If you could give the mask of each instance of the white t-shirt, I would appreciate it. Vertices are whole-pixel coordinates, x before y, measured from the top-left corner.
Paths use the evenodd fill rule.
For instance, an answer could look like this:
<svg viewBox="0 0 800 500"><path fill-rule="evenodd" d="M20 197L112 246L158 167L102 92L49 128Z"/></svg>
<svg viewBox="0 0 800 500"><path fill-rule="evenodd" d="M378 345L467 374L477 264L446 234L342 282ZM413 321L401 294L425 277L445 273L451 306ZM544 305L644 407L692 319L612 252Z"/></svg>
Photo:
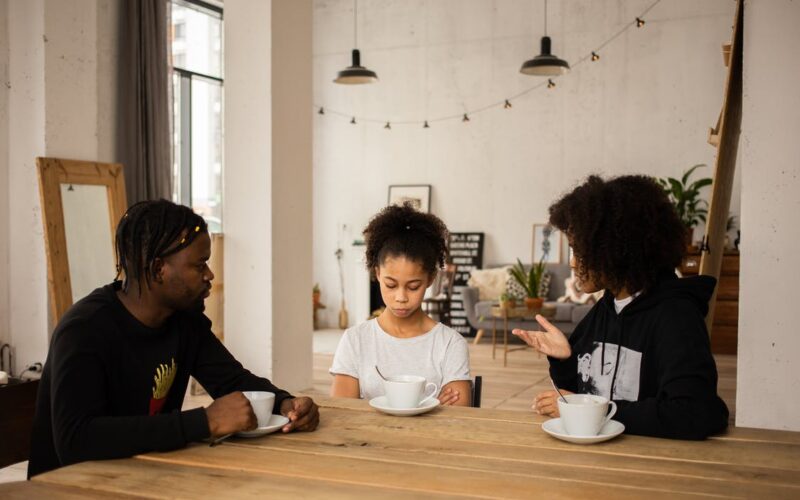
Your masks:
<svg viewBox="0 0 800 500"><path fill-rule="evenodd" d="M422 335L410 338L397 338L383 331L375 318L345 331L340 341L329 372L333 375L339 374L353 377L359 380L360 398L371 399L384 394L382 382L375 368L376 364L385 376L416 375L425 377L427 381L435 383L439 388L453 381L471 380L470 373L468 345L464 338L456 331L439 323L431 330Z"/></svg>
<svg viewBox="0 0 800 500"><path fill-rule="evenodd" d="M616 312L618 314L637 297L641 294L641 292L637 292L624 299L614 299L614 303Z"/></svg>

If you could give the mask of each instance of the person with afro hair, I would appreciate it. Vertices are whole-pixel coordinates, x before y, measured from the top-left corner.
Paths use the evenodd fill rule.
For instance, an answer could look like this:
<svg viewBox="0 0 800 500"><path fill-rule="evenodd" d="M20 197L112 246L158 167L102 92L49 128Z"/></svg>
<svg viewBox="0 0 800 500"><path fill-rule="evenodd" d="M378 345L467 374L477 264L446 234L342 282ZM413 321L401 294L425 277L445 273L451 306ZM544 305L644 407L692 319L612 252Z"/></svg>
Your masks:
<svg viewBox="0 0 800 500"><path fill-rule="evenodd" d="M382 380L376 368L386 377L405 375L419 375L439 387L438 399L441 404L467 406L471 405L469 355L467 343L459 333L428 316L421 307L426 289L433 283L438 271L444 267L447 256L448 231L444 223L435 215L419 212L407 203L401 206L388 206L374 216L363 231L366 243L366 264L372 278L378 281L385 308L378 317L346 330L337 348L330 371L334 378L331 390L331 396L370 399L384 395Z"/></svg>
<svg viewBox="0 0 800 500"><path fill-rule="evenodd" d="M583 292L605 291L603 296L576 328L569 339L542 316L536 318L544 331L513 331L536 350L548 356L551 377L562 393L583 393L599 395L615 402L618 409L614 419L624 424L626 433L677 439L703 439L727 428L729 411L717 393L717 372L704 319L717 280L708 276L677 278L675 271L684 256L686 230L663 190L651 177L628 175L605 180L594 175L550 206L550 223L566 235L573 252L570 263ZM533 408L538 414L559 417L556 391L545 391L535 397Z"/></svg>

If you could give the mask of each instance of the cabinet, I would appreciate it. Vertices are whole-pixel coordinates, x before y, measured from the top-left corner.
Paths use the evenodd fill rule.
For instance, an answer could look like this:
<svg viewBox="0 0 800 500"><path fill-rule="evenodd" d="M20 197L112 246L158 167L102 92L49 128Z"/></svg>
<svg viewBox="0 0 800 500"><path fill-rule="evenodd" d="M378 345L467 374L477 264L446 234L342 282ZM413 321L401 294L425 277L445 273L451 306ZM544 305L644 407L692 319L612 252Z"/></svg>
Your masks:
<svg viewBox="0 0 800 500"><path fill-rule="evenodd" d="M738 341L739 280L739 252L726 252L723 257L719 280L717 284L717 296L713 323L710 334L712 352L716 354L736 354ZM697 275L701 257L700 253L690 253L684 257L680 270L684 276Z"/></svg>

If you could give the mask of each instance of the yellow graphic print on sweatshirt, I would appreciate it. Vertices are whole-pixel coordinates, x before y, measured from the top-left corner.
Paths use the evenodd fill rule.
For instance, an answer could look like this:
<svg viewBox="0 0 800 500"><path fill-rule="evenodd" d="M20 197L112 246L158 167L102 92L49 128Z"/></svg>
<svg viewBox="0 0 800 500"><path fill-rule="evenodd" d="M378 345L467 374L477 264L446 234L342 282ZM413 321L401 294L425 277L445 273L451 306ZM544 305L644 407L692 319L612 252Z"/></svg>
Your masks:
<svg viewBox="0 0 800 500"><path fill-rule="evenodd" d="M171 365L161 364L156 368L156 373L154 377L154 384L149 409L149 415L155 415L160 412L165 402L175 377L177 369L174 358L171 358Z"/></svg>

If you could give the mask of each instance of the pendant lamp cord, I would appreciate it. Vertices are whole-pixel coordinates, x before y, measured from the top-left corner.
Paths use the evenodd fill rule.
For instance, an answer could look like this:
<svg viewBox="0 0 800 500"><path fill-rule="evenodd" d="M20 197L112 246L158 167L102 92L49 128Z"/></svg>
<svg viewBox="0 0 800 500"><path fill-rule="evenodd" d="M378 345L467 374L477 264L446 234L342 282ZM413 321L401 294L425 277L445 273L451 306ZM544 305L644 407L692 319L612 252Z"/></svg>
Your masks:
<svg viewBox="0 0 800 500"><path fill-rule="evenodd" d="M357 26L358 22L357 13L357 0L354 0L354 48L358 48L357 43Z"/></svg>
<svg viewBox="0 0 800 500"><path fill-rule="evenodd" d="M544 36L547 36L547 10L548 0L544 0Z"/></svg>

